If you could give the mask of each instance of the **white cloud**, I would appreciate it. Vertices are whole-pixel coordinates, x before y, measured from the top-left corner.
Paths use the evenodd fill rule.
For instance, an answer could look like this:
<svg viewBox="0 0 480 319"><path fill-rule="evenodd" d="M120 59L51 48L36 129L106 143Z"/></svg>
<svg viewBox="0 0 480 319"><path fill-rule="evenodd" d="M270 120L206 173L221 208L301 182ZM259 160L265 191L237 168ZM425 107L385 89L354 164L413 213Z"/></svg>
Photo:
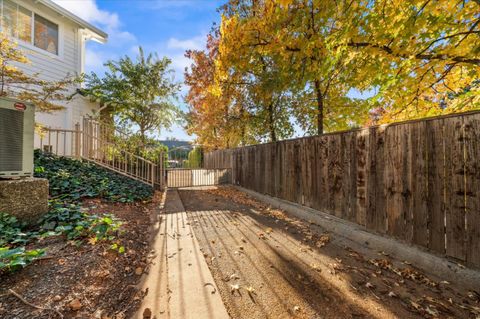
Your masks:
<svg viewBox="0 0 480 319"><path fill-rule="evenodd" d="M120 25L120 21L118 15L104 10L100 10L96 4L95 0L52 0L56 3L61 6L70 11L81 18L91 23L97 24L105 27L109 29L117 29Z"/></svg>
<svg viewBox="0 0 480 319"><path fill-rule="evenodd" d="M92 49L87 48L85 52L85 65L86 69L91 70L98 70L102 68L103 67L103 63L109 59L101 52L92 50Z"/></svg>
<svg viewBox="0 0 480 319"><path fill-rule="evenodd" d="M109 42L115 46L119 46L136 41L136 37L130 32L121 30L121 22L117 13L99 9L99 8L95 0L53 0L53 1L86 21L99 27L105 31L109 36Z"/></svg>
<svg viewBox="0 0 480 319"><path fill-rule="evenodd" d="M167 48L170 49L180 49L185 51L186 50L200 50L204 48L206 40L206 36L202 35L203 36L199 36L188 39L182 40L180 40L176 38L170 38L167 43Z"/></svg>

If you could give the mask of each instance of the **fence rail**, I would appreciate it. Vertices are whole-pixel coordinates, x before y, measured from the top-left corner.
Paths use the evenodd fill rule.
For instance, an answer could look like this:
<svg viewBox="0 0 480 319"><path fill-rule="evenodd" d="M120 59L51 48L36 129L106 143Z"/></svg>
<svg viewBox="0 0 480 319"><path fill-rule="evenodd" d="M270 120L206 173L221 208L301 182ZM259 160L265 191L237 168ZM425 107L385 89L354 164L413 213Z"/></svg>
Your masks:
<svg viewBox="0 0 480 319"><path fill-rule="evenodd" d="M356 130L227 150L220 150L205 154L204 168L232 167L233 183L255 191L317 209L364 226L369 230L394 237L456 259L476 267L480 267L480 111Z"/></svg>
<svg viewBox="0 0 480 319"><path fill-rule="evenodd" d="M179 187L212 186L215 185L231 183L231 169L193 169L175 168L173 169L167 169L167 183L168 187L176 188Z"/></svg>
<svg viewBox="0 0 480 319"><path fill-rule="evenodd" d="M43 128L40 134L40 148L45 151L61 156L72 157L91 161L99 165L121 174L162 189L164 188L164 174L163 155L160 155L157 162L153 162L125 150L115 143L116 139L125 137L123 133L113 130L107 125L88 117L85 117L81 126L77 123L74 130L62 129Z"/></svg>

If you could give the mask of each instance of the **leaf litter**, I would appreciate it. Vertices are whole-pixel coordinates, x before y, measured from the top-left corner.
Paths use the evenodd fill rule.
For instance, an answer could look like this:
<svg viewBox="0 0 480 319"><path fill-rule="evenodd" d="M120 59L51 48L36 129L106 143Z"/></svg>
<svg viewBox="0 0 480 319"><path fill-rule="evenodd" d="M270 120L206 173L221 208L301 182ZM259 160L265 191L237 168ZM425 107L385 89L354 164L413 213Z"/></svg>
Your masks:
<svg viewBox="0 0 480 319"><path fill-rule="evenodd" d="M291 234L312 248L307 250L300 245L299 250L309 255L313 254L316 249L327 249L329 254L336 249L337 257L333 258L331 262L307 263L308 268L314 273L321 274L322 264L337 278L342 281L347 280L352 291L361 295L367 292L373 296L377 302L383 303L389 300L389 305L393 303L398 311L402 307L411 314L402 317L410 317L414 312L418 317L433 318L464 316L468 314L474 318L480 318L480 309L478 303L478 292L462 292L461 288L453 286L449 281L434 279L413 266L410 261L397 261L391 258L390 253L383 251L378 252L379 258L374 257L377 252L369 251L357 251L345 245L341 253L337 244L328 249L332 241L332 236L321 229L318 225L311 221L306 222L290 217L283 211L259 202L249 196L230 187L222 187L206 191L210 195L218 197L228 198L227 202L233 202L240 205L250 207L252 213L269 217L275 226L263 227L259 230L255 231L258 239L263 240L269 239L277 229L286 234ZM229 285L230 295L241 296L241 289L250 294L251 285L244 288L238 282ZM296 274L297 280L301 283L307 285L315 284L315 280L309 280L302 274ZM234 221L233 225L240 228L242 224L236 221L241 213L233 210L230 216ZM239 241L246 243L245 237L240 236ZM300 306L292 306L298 312ZM233 280L227 275L226 282ZM281 246L274 244L278 250ZM224 202L217 199L218 204ZM234 254L241 254L237 250ZM232 209L226 206L225 210Z"/></svg>

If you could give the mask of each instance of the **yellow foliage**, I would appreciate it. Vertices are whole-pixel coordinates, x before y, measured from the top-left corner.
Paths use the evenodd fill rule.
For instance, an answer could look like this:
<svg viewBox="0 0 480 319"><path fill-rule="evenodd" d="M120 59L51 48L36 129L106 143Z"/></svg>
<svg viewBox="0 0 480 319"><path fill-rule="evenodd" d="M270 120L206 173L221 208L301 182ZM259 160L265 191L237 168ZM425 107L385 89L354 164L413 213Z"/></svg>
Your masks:
<svg viewBox="0 0 480 319"><path fill-rule="evenodd" d="M28 75L16 65L27 64L31 63L23 52L18 48L18 44L11 38L4 33L0 31L0 96L7 96L34 104L38 110L48 112L58 110L63 108L60 101L69 99L71 93L69 87L79 82L79 78L67 76L63 79L59 81L50 81L40 80L39 74Z"/></svg>
<svg viewBox="0 0 480 319"><path fill-rule="evenodd" d="M213 85L206 90L216 99L229 98L232 91L225 90L225 83L241 83L255 94L255 104L271 102L273 91L280 90L296 101L284 116L289 117L310 133L321 132L320 125L324 123L326 131L422 117L480 108L480 2L475 0L457 1L391 0L368 1L326 0L266 0L262 1L230 0L224 8L219 32L218 53L214 58ZM367 99L360 100L352 98L351 91L375 92ZM265 76L275 69L276 83L267 82ZM248 119L255 126L255 116Z"/></svg>

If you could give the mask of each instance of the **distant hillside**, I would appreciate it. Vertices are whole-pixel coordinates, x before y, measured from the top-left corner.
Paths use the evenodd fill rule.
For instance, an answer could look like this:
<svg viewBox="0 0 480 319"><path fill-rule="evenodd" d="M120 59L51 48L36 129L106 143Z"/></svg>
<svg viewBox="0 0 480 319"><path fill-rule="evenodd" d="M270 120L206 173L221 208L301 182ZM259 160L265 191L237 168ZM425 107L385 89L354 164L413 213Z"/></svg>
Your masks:
<svg viewBox="0 0 480 319"><path fill-rule="evenodd" d="M169 149L170 150L174 148L182 147L182 149L185 149L189 151L193 149L193 147L190 143L189 141L170 140L161 140L160 143L167 146Z"/></svg>

